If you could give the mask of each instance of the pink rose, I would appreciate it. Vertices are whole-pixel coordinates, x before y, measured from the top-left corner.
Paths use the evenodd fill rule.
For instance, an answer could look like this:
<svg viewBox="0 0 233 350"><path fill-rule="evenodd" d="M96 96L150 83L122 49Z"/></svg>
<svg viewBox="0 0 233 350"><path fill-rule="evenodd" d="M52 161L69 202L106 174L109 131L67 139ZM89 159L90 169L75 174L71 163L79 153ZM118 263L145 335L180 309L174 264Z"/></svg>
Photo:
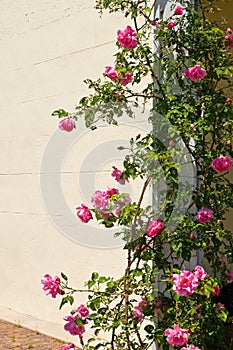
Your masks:
<svg viewBox="0 0 233 350"><path fill-rule="evenodd" d="M226 272L226 274L228 278L227 282L228 284L232 282L233 282L233 271L229 272Z"/></svg>
<svg viewBox="0 0 233 350"><path fill-rule="evenodd" d="M125 179L121 179L122 173L123 172L114 166L112 166L113 170L111 174L112 177L115 177L115 180L122 185L125 185L125 182L128 181L128 177L125 177Z"/></svg>
<svg viewBox="0 0 233 350"><path fill-rule="evenodd" d="M106 220L113 216L113 214L111 213L107 213L99 211L99 213L102 217L105 221Z"/></svg>
<svg viewBox="0 0 233 350"><path fill-rule="evenodd" d="M226 310L225 305L221 303L218 303L215 309L213 310L216 312L220 312L224 311L225 313Z"/></svg>
<svg viewBox="0 0 233 350"><path fill-rule="evenodd" d="M168 22L167 26L170 30L171 29L176 25L175 22L170 21L171 22Z"/></svg>
<svg viewBox="0 0 233 350"><path fill-rule="evenodd" d="M156 26L158 28L160 28L161 27L159 21L159 20L160 19L156 18L150 21L151 25Z"/></svg>
<svg viewBox="0 0 233 350"><path fill-rule="evenodd" d="M81 304L78 308L77 310L80 317L83 318L84 318L88 317L89 313L89 311L87 307L85 305Z"/></svg>
<svg viewBox="0 0 233 350"><path fill-rule="evenodd" d="M204 267L202 267L198 265L197 265L194 270L194 275L200 280L204 280L206 278L207 274L203 268Z"/></svg>
<svg viewBox="0 0 233 350"><path fill-rule="evenodd" d="M200 80L205 78L206 74L206 70L200 67L200 65L196 65L192 67L190 67L187 69L186 69L184 73L185 77L193 81L194 82L198 82Z"/></svg>
<svg viewBox="0 0 233 350"><path fill-rule="evenodd" d="M190 124L190 126L193 130L194 131L198 130L197 129L194 124Z"/></svg>
<svg viewBox="0 0 233 350"><path fill-rule="evenodd" d="M229 27L226 31L226 36L225 34L224 38L227 42L227 43L225 42L223 43L228 45L227 48L233 48L233 30L230 28Z"/></svg>
<svg viewBox="0 0 233 350"><path fill-rule="evenodd" d="M231 34L233 33L233 30L231 28L227 28L226 33L226 35Z"/></svg>
<svg viewBox="0 0 233 350"><path fill-rule="evenodd" d="M222 262L222 263L226 265L227 264L227 260L226 256L222 254L220 258Z"/></svg>
<svg viewBox="0 0 233 350"><path fill-rule="evenodd" d="M172 277L174 283L173 287L173 291L178 294L185 296L189 296L193 294L197 288L198 286L198 279L195 275L195 274L190 271L186 270L184 270L179 273L181 274L173 274Z"/></svg>
<svg viewBox="0 0 233 350"><path fill-rule="evenodd" d="M141 298L143 299L139 302L138 306L142 308L147 306L147 303L146 298Z"/></svg>
<svg viewBox="0 0 233 350"><path fill-rule="evenodd" d="M139 306L135 306L137 307L134 307L134 312L132 317L133 319L137 319L138 322L142 322L144 318L144 315L141 308Z"/></svg>
<svg viewBox="0 0 233 350"><path fill-rule="evenodd" d="M87 206L83 204L80 204L82 205L76 208L77 211L77 215L80 220L85 223L86 223L90 220L93 219L92 213L91 212Z"/></svg>
<svg viewBox="0 0 233 350"><path fill-rule="evenodd" d="M115 68L111 66L106 66L105 69L105 75L109 78L114 81L115 80L118 78L118 74Z"/></svg>
<svg viewBox="0 0 233 350"><path fill-rule="evenodd" d="M203 208L197 212L196 218L200 223L205 224L205 223L210 221L213 215L213 211L211 209L207 208Z"/></svg>
<svg viewBox="0 0 233 350"><path fill-rule="evenodd" d="M183 10L181 6L177 6L174 11L174 14L177 15L182 15L183 14Z"/></svg>
<svg viewBox="0 0 233 350"><path fill-rule="evenodd" d="M211 165L213 169L219 172L223 172L227 171L231 168L232 164L232 159L228 156L220 156L212 161Z"/></svg>
<svg viewBox="0 0 233 350"><path fill-rule="evenodd" d="M106 192L106 194L110 197L115 194L118 194L119 192L117 189L113 188L108 188Z"/></svg>
<svg viewBox="0 0 233 350"><path fill-rule="evenodd" d="M212 286L212 287L214 290L214 292L210 292L210 295L213 296L218 296L220 293L220 287L218 286Z"/></svg>
<svg viewBox="0 0 233 350"><path fill-rule="evenodd" d="M127 72L123 75L120 75L120 83L124 86L125 86L130 83L131 83L133 79L133 75L131 73Z"/></svg>
<svg viewBox="0 0 233 350"><path fill-rule="evenodd" d="M167 337L166 339L169 344L173 346L182 346L188 343L188 339L189 331L185 329L180 328L180 326L175 324L174 325L174 329L169 328L164 331L164 335Z"/></svg>
<svg viewBox="0 0 233 350"><path fill-rule="evenodd" d="M93 204L94 208L100 212L103 212L109 209L110 207L109 197L106 192L101 191L97 190L93 195L91 199L91 200Z"/></svg>
<svg viewBox="0 0 233 350"><path fill-rule="evenodd" d="M62 345L61 350L75 350L76 349L74 344L72 343L68 344L70 345L66 344Z"/></svg>
<svg viewBox="0 0 233 350"><path fill-rule="evenodd" d="M227 98L226 101L227 104L231 104L232 103L232 99L231 98Z"/></svg>
<svg viewBox="0 0 233 350"><path fill-rule="evenodd" d="M66 118L64 118L59 121L59 127L60 129L65 131L70 132L72 131L75 125L74 121L68 117Z"/></svg>
<svg viewBox="0 0 233 350"><path fill-rule="evenodd" d="M162 231L163 227L163 222L159 220L155 220L157 221L152 221L150 222L146 231L146 234L147 236L152 238L156 236Z"/></svg>
<svg viewBox="0 0 233 350"><path fill-rule="evenodd" d="M42 289L43 289L46 295L52 294L50 295L54 298L56 298L57 294L63 294L62 290L60 288L60 278L56 276L53 279L51 275L47 274L45 274L41 280L41 284L43 285Z"/></svg>
<svg viewBox="0 0 233 350"><path fill-rule="evenodd" d="M82 326L78 326L75 321L80 317L77 315L75 316L68 316L64 317L64 320L68 322L64 325L64 329L70 333L72 335L80 335L84 333L85 332L85 328L82 324Z"/></svg>
<svg viewBox="0 0 233 350"><path fill-rule="evenodd" d="M190 346L186 348L187 347L183 347L179 350L201 350L201 349L193 345L190 345Z"/></svg>
<svg viewBox="0 0 233 350"><path fill-rule="evenodd" d="M217 306L215 308L215 312L218 312L216 313L221 312L225 312L226 310L225 305L219 302L218 302Z"/></svg>
<svg viewBox="0 0 233 350"><path fill-rule="evenodd" d="M127 26L125 30L118 30L117 33L117 39L119 43L123 48L128 49L134 49L137 45L137 35L135 31L129 26Z"/></svg>

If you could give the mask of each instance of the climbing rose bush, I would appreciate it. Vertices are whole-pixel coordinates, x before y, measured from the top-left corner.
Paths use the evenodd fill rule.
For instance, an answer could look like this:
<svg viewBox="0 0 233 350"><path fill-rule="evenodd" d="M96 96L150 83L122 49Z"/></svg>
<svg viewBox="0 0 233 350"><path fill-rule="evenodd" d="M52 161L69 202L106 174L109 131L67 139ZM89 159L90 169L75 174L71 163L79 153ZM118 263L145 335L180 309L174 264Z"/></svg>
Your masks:
<svg viewBox="0 0 233 350"><path fill-rule="evenodd" d="M61 277L45 275L41 281L44 292L54 298L60 298L60 308L67 304L73 305L70 314L64 317L66 331L73 335L83 350L107 349L144 350L151 349L153 345L160 350L229 350L229 342L225 332L225 324L230 324L233 314L231 299L233 284L233 271L232 232L225 227L225 219L233 205L233 187L230 178L233 154L232 147L233 123L232 85L231 78L233 68L232 49L233 37L231 28L220 27L217 23L208 20L208 13L214 11L215 0L198 1L171 1L171 11L168 17L161 6L158 17L154 17L154 5L147 1L109 0L96 0L96 8L101 14L105 11L123 14L128 22L125 28L114 28L116 48L112 65L106 65L98 80L85 79L90 95L82 97L72 113L59 109L52 114L60 119L59 128L68 132L79 126L79 119L84 118L86 126L94 132L103 121L116 126L121 116L127 114L133 122L138 106L151 106L148 121L151 132L136 135L133 128L127 146L119 145L118 150L124 150L125 154L120 171L114 164L109 172L109 181L116 180L118 188L96 189L88 203L77 204L76 213L81 227L95 220L106 229L113 228L116 236L122 239L127 264L121 277L104 276L94 271L81 289L71 287L67 276L61 272ZM180 183L181 168L188 164L195 168L196 177L192 184ZM126 182L133 186L135 180L140 180L142 185L140 196L123 192ZM144 204L152 189L155 203ZM62 350L75 349L76 342L62 346ZM86 303L80 305L79 293L86 293ZM162 178L167 189L157 192ZM158 137L157 130L163 134L163 139ZM113 255L113 265L119 266ZM182 153L178 146L181 142L183 146ZM78 266L84 265L78 260Z"/></svg>

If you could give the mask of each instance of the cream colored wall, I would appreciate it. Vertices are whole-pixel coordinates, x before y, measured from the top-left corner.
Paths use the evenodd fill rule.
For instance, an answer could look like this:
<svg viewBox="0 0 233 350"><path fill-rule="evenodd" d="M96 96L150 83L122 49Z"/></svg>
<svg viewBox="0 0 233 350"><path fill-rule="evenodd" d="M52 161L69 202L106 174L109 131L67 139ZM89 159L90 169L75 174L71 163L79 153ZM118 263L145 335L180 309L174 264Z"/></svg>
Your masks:
<svg viewBox="0 0 233 350"><path fill-rule="evenodd" d="M19 314L29 314L36 318L52 322L63 324L62 315L66 315L70 308L65 308L63 312L58 312L58 302L44 296L40 284L41 276L48 272L53 275L62 271L70 276L72 285L81 287L93 270L108 275L117 275L122 271L124 254L121 248L109 249L101 249L86 247L67 238L54 226L47 215L42 202L40 184L40 170L41 162L47 143L57 128L57 120L49 117L54 109L63 107L73 111L75 104L80 97L87 92L82 80L88 77L96 78L102 74L105 65L112 64L117 29L125 25L120 16L113 15L100 18L94 8L94 0L24 0L16 1L0 0L1 21L0 34L0 74L1 78L0 109L1 116L0 141L0 184L1 192L0 201L1 235L0 258L0 277L1 281L0 296L0 317L8 318L6 308L20 313L10 318L17 323L25 318ZM72 180L77 181L77 169L75 155L72 160L68 159L64 166L62 181L67 202L75 215L75 208L83 199ZM37 328L36 321L30 326ZM100 174L98 181L103 185ZM85 297L81 297L80 302L85 301ZM90 141L90 135L86 138Z"/></svg>

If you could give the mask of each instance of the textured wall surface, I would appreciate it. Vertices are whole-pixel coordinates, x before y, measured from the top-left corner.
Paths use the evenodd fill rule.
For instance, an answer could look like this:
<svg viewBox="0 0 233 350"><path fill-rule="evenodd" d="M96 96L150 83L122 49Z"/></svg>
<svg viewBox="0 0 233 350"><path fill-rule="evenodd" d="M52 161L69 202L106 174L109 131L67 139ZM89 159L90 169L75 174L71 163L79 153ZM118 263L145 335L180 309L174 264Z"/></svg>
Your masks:
<svg viewBox="0 0 233 350"><path fill-rule="evenodd" d="M62 312L58 313L58 301L52 302L50 298L46 298L41 290L40 281L42 275L48 272L54 275L62 271L70 276L74 285L81 287L93 270L109 275L116 275L123 270L123 255L121 249L97 249L80 245L61 234L50 220L42 203L40 184L40 173L41 161L47 144L53 134L57 129L57 120L49 117L53 110L63 107L73 111L75 104L80 97L88 91L82 81L88 77L95 79L102 74L105 65L112 64L117 29L124 25L121 17L115 15L99 17L92 0L22 0L16 1L0 0L0 75L1 79L0 98L1 125L0 132L0 216L1 224L0 271L1 286L0 291L0 306L40 319L63 324L62 315L68 313L69 307ZM67 202L75 218L75 207L83 200L76 187L77 181L77 158L74 150L65 163L62 181ZM88 134L86 141L83 137L81 146L84 151L94 138ZM20 316L15 316L14 322L20 321ZM85 301L85 297L81 296L80 301ZM79 143L76 147L80 154Z"/></svg>

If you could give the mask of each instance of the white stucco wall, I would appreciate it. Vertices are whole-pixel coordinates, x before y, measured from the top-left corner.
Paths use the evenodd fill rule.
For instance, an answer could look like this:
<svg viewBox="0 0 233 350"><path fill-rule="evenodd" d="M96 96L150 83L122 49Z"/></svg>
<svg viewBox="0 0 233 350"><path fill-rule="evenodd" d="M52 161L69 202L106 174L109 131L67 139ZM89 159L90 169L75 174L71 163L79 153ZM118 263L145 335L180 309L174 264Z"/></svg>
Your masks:
<svg viewBox="0 0 233 350"><path fill-rule="evenodd" d="M0 75L1 79L0 108L1 117L0 140L0 187L1 191L0 202L1 234L0 257L0 317L37 329L51 333L52 327L57 324L62 336L62 316L69 312L69 306L59 313L58 308L59 301L44 296L40 284L41 276L48 272L53 275L63 272L70 276L71 284L80 288L89 277L92 271L98 271L103 274L116 276L122 271L124 254L121 248L109 249L96 249L78 244L61 234L50 220L42 202L40 184L40 171L41 161L47 144L53 134L57 129L57 119L50 118L51 112L57 108L64 107L73 112L75 103L88 91L82 81L87 77L95 79L102 74L105 65L112 65L117 29L125 26L120 16L113 15L100 18L94 8L94 0L22 0L16 1L0 0ZM103 141L103 135L93 137L89 135L77 141L65 160L62 172L62 184L67 204L75 216L75 207L84 199L78 190L78 159L94 140L98 145L98 137ZM108 172L100 172L96 177L97 185L106 187L106 175L110 178ZM50 323L42 327L39 319ZM80 301L85 301L85 296L81 296ZM60 336L56 331L53 335Z"/></svg>

